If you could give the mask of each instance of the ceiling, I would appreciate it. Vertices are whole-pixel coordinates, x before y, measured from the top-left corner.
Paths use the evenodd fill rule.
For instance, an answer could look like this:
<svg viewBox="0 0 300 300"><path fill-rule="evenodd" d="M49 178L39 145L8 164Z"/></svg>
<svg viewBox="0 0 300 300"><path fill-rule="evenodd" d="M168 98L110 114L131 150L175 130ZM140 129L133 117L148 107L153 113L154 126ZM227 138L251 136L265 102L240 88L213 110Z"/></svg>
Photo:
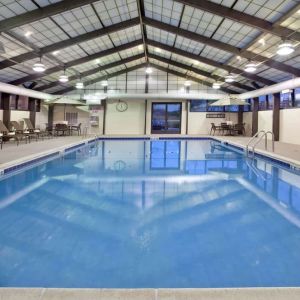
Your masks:
<svg viewBox="0 0 300 300"><path fill-rule="evenodd" d="M7 0L0 0L0 41L4 46L5 52L0 54L0 81L51 93L64 93L72 91L79 76L87 84L94 83L105 78L110 78L149 64L160 70L208 85L217 80L223 80L229 71L238 75L236 82L223 84L223 90L232 93L239 93L300 76L300 0L117 0L103 0L99 1L83 0L21 0L17 1ZM275 51L283 38L289 38L297 48L291 56L278 56ZM43 74L35 73L32 69L33 64L39 61L41 57L47 69ZM249 60L255 61L258 65L257 71L252 74L242 71ZM65 68L71 80L63 85L57 80Z"/></svg>

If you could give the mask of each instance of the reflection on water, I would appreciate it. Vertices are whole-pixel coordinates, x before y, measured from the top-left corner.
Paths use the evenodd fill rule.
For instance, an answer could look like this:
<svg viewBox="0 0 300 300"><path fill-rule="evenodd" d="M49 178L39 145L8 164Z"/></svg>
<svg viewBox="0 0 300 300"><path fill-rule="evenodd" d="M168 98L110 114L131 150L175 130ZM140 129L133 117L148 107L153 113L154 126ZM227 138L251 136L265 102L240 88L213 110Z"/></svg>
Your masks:
<svg viewBox="0 0 300 300"><path fill-rule="evenodd" d="M0 181L0 286L87 287L233 287L259 286L300 286L300 179L298 175L261 160L248 161L240 154L223 145L207 140L195 141L160 140L156 141L105 141L79 149L67 155Z"/></svg>

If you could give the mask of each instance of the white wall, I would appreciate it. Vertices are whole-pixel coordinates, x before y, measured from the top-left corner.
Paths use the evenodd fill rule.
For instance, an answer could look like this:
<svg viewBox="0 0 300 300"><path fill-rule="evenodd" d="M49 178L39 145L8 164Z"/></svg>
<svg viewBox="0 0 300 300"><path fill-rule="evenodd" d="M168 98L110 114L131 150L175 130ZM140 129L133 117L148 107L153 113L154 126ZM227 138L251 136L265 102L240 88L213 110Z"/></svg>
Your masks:
<svg viewBox="0 0 300 300"><path fill-rule="evenodd" d="M3 110L0 110L0 120L3 120Z"/></svg>
<svg viewBox="0 0 300 300"><path fill-rule="evenodd" d="M48 106L46 105L41 104L41 107L40 112L36 112L36 122L35 127L38 128L42 129L42 130L46 128L46 124L48 123Z"/></svg>
<svg viewBox="0 0 300 300"><path fill-rule="evenodd" d="M252 112L244 112L243 115L243 123L245 123L245 126L246 136L252 136Z"/></svg>
<svg viewBox="0 0 300 300"><path fill-rule="evenodd" d="M268 131L272 131L273 121L273 112L272 110L269 110L265 111L259 111L258 114L258 131L263 130Z"/></svg>
<svg viewBox="0 0 300 300"><path fill-rule="evenodd" d="M287 143L300 144L300 136L299 132L300 126L300 109L283 109L285 110L280 110L280 141L283 142Z"/></svg>
<svg viewBox="0 0 300 300"><path fill-rule="evenodd" d="M116 108L118 101L107 101L107 108L105 118L105 134L109 134L113 135L122 134L126 135L127 134L139 135L144 134L145 112L145 101L140 101L127 101L128 106L127 110L123 112L119 112Z"/></svg>
<svg viewBox="0 0 300 300"><path fill-rule="evenodd" d="M233 122L233 123L237 123L238 119L238 114L236 113L225 113L225 118L206 118L206 114L211 113L209 112L190 112L190 104L189 102L188 125L188 134L199 134L206 135L210 133L211 127L211 123L215 123L215 125L218 125L223 122L229 121L229 120Z"/></svg>

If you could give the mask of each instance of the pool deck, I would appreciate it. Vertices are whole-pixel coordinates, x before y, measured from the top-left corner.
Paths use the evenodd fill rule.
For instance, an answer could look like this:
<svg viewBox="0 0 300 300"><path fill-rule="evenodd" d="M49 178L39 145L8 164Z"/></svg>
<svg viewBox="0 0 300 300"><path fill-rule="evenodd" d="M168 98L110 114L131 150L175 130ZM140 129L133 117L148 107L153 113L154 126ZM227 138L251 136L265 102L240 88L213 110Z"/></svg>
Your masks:
<svg viewBox="0 0 300 300"><path fill-rule="evenodd" d="M3 148L0 152L0 170L49 154L53 153L57 151L62 151L66 148L82 143L86 143L90 140L95 138L95 136L84 137L72 136L67 136L65 137L59 137L36 142L37 141L33 141L29 144L22 143L18 146L12 142L4 144ZM300 140L298 144L291 144L279 142L275 142L275 152L264 150L264 142L262 141L256 146L256 152L291 164L297 168L300 168ZM214 136L202 135L160 135L161 138L171 137L178 138L194 138L201 137L199 138L212 137L222 142L226 142L239 147L245 148L249 140L249 137ZM128 135L126 137L145 138L157 138L157 135ZM125 138L126 136L114 135L107 135L98 137L106 138ZM271 144L269 140L269 149L271 148Z"/></svg>
<svg viewBox="0 0 300 300"><path fill-rule="evenodd" d="M85 300L168 300L250 300L299 300L300 296L300 288L254 288L220 289L65 289L29 288L2 288L0 291L0 300Z"/></svg>

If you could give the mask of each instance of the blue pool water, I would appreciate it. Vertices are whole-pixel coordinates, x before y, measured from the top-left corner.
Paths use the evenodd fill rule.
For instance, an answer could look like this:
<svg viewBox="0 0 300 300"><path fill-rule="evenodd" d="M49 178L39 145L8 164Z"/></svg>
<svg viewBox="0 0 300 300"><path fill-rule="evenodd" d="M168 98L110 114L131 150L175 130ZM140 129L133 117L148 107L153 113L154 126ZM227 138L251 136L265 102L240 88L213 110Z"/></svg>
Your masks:
<svg viewBox="0 0 300 300"><path fill-rule="evenodd" d="M288 170L262 160L248 161L243 155L216 142L208 140L124 141L103 141L80 148L64 156L2 179L0 183L0 286L37 287L96 287L119 288L163 287L247 287L300 286L300 176Z"/></svg>

